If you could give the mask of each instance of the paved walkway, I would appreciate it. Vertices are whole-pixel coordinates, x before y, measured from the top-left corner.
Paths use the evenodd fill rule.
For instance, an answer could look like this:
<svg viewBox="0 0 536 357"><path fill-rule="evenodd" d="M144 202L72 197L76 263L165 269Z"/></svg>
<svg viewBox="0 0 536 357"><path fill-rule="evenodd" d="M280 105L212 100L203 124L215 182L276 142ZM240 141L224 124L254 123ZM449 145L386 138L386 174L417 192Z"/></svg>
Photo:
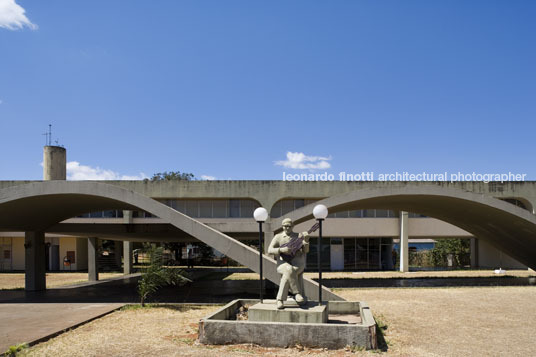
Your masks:
<svg viewBox="0 0 536 357"><path fill-rule="evenodd" d="M27 292L23 290L0 290L0 353L4 352L9 346L21 343L32 343L108 313L128 303L139 303L139 298L136 291L136 286L139 274L99 282L85 283L63 287L52 288L45 291L35 292ZM259 281L222 281L223 277L234 271L225 272L220 270L200 269L193 272L194 282L182 287L161 288L148 302L185 303L225 303L232 299L239 298L258 298Z"/></svg>
<svg viewBox="0 0 536 357"><path fill-rule="evenodd" d="M101 303L97 304L79 303L72 303L68 304L60 303L9 303L7 304L0 304L0 353L6 351L9 346L25 342L28 343L36 341L48 336L56 334L64 330L98 317L108 313L124 305L121 303Z"/></svg>

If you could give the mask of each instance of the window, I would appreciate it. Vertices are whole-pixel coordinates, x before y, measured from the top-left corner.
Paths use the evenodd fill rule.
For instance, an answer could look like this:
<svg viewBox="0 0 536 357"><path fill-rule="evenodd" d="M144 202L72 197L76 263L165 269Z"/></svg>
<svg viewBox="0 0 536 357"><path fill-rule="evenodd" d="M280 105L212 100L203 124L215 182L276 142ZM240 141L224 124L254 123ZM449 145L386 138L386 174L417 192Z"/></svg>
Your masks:
<svg viewBox="0 0 536 357"><path fill-rule="evenodd" d="M210 218L213 217L212 206L213 208L213 201L209 200L202 200L200 201L199 202L199 213L200 217L206 218Z"/></svg>
<svg viewBox="0 0 536 357"><path fill-rule="evenodd" d="M198 201L194 200L187 200L183 203L185 203L185 214L193 218L198 218L199 216L199 206Z"/></svg>
<svg viewBox="0 0 536 357"><path fill-rule="evenodd" d="M109 210L101 212L103 213L103 217L106 218L115 218L117 215L115 210Z"/></svg>
<svg viewBox="0 0 536 357"><path fill-rule="evenodd" d="M311 204L318 201L317 199L283 199L274 204L270 212L270 217L275 218L281 217L290 212Z"/></svg>
<svg viewBox="0 0 536 357"><path fill-rule="evenodd" d="M252 218L254 210L259 207L259 205L256 201L250 200L240 200L240 217L245 218Z"/></svg>
<svg viewBox="0 0 536 357"><path fill-rule="evenodd" d="M91 212L90 214L90 218L102 218L103 216L103 212L101 211L97 211L99 212Z"/></svg>
<svg viewBox="0 0 536 357"><path fill-rule="evenodd" d="M513 198L499 198L502 200L516 206L526 210L528 210L527 206L521 201L517 199Z"/></svg>
<svg viewBox="0 0 536 357"><path fill-rule="evenodd" d="M77 218L122 218L123 216L123 210L107 210L105 211L99 211L88 213L81 215L77 216Z"/></svg>
<svg viewBox="0 0 536 357"><path fill-rule="evenodd" d="M227 208L228 204L228 200L214 200L213 203L213 217L216 218L223 218L228 217L228 213Z"/></svg>
<svg viewBox="0 0 536 357"><path fill-rule="evenodd" d="M283 201L277 201L279 202L275 203L270 212L270 217L273 218L277 218L282 216L281 210L282 202Z"/></svg>
<svg viewBox="0 0 536 357"><path fill-rule="evenodd" d="M373 209L365 209L367 210L363 210L363 217L368 218L374 218L375 216L375 210Z"/></svg>
<svg viewBox="0 0 536 357"><path fill-rule="evenodd" d="M239 218L240 216L240 201L235 199L231 199L229 202L230 209L229 216L232 218Z"/></svg>
<svg viewBox="0 0 536 357"><path fill-rule="evenodd" d="M376 213L375 217L380 218L387 218L389 213L388 214L388 210L382 209L375 209Z"/></svg>
<svg viewBox="0 0 536 357"><path fill-rule="evenodd" d="M282 207L281 211L282 215L284 215L294 210L294 200L286 200L282 201Z"/></svg>
<svg viewBox="0 0 536 357"><path fill-rule="evenodd" d="M351 210L353 211L349 211L349 218L361 218L363 216L362 212L363 214L362 210Z"/></svg>
<svg viewBox="0 0 536 357"><path fill-rule="evenodd" d="M425 218L428 217L422 214L411 212L409 212L408 215L409 218Z"/></svg>
<svg viewBox="0 0 536 357"><path fill-rule="evenodd" d="M307 269L318 270L318 257L317 253L318 251L318 238L310 238L310 245L309 252L306 257L306 265ZM330 239L330 238L322 238L321 257L321 262L322 268L325 272L331 268Z"/></svg>

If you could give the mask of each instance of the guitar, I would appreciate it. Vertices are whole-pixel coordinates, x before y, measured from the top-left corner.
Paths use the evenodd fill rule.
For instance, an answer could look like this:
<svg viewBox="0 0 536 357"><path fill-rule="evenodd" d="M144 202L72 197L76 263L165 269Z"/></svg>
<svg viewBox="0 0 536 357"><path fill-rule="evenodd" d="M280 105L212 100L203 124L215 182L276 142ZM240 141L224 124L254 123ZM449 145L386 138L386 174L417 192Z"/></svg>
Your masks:
<svg viewBox="0 0 536 357"><path fill-rule="evenodd" d="M290 262L294 257L300 248L301 249L303 246L303 242L304 238L301 233L294 237L288 242L280 246L280 248L287 247L291 250L287 253L281 253L281 258L287 262L291 263ZM319 223L317 222L307 231L308 235L314 232L319 229Z"/></svg>

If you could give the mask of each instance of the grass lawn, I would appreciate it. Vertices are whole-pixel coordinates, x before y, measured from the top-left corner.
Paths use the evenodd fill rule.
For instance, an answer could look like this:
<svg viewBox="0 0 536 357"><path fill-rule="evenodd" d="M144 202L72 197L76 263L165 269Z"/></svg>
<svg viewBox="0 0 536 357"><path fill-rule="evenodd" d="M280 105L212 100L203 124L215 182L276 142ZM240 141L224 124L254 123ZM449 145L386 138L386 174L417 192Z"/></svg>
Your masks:
<svg viewBox="0 0 536 357"><path fill-rule="evenodd" d="M375 316L386 325L385 336L389 349L381 354L391 356L523 356L534 355L534 332L536 328L536 305L534 301L536 286L519 287L401 288L339 289L335 292L349 300L359 300L368 302ZM24 351L22 355L35 356L143 356L151 355L164 356L253 356L257 355L280 356L337 356L376 355L371 351L354 352L343 350L332 351L294 347L285 349L269 348L247 345L205 346L197 342L197 321L219 307L215 306L170 307L129 308L118 311L54 338Z"/></svg>
<svg viewBox="0 0 536 357"><path fill-rule="evenodd" d="M88 273L70 272L60 272L56 273L46 273L46 287L49 288L80 283L88 281ZM0 273L0 290L24 289L25 283L25 277L24 273ZM99 273L99 279L104 280L116 277L122 276L122 273Z"/></svg>

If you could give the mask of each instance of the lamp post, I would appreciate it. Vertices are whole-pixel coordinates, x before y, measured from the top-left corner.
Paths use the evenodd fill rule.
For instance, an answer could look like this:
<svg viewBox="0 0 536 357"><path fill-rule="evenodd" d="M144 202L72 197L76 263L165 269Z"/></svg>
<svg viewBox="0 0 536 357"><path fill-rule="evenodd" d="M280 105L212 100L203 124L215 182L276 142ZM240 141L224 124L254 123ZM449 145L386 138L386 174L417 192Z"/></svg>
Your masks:
<svg viewBox="0 0 536 357"><path fill-rule="evenodd" d="M262 207L256 208L253 214L254 218L259 224L259 257L260 290L260 303L263 304L263 263L262 265L263 258L262 237L263 239L262 229L262 225L268 217L268 213L266 209Z"/></svg>
<svg viewBox="0 0 536 357"><path fill-rule="evenodd" d="M322 221L326 218L328 214L328 210L326 206L320 204L315 206L313 210L313 216L317 219L319 226L319 233L317 249L317 256L319 276L318 285L319 283L319 299L318 304L321 305L322 303L322 278L321 255L321 251L322 243L321 245L322 235Z"/></svg>

